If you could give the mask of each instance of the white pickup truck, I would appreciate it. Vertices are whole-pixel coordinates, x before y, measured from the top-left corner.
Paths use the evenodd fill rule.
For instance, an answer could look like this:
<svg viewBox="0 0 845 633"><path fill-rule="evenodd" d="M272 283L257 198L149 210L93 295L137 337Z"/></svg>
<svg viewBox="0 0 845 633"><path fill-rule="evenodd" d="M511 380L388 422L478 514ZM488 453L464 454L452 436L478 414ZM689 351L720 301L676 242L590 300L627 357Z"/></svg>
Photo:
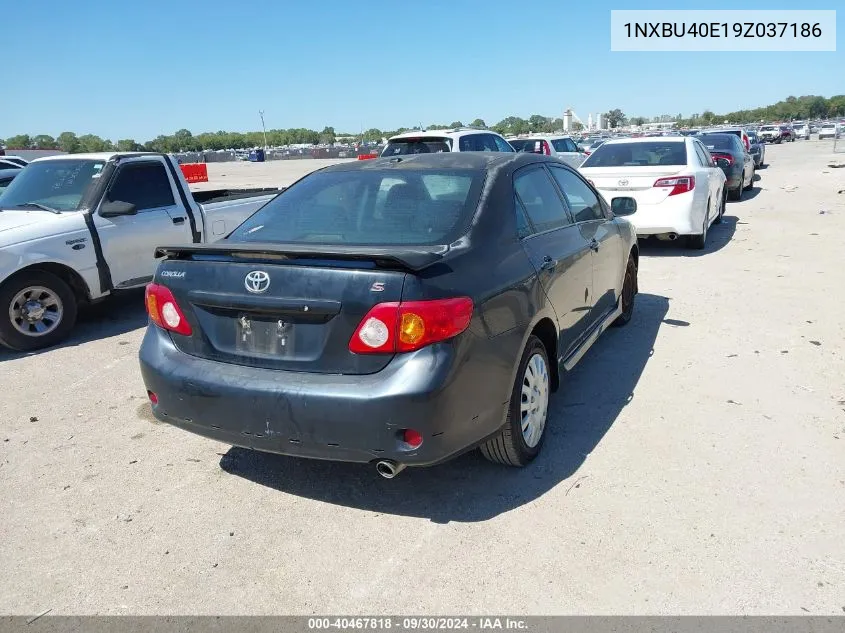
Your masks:
<svg viewBox="0 0 845 633"><path fill-rule="evenodd" d="M223 238L278 193L281 189L222 190L191 193L178 163L172 156L156 153L103 153L52 156L35 160L25 167L0 195L0 344L15 350L26 351L52 346L66 337L75 325L78 304L96 302L119 290L141 287L151 280L156 266L154 247L164 243L204 243Z"/></svg>

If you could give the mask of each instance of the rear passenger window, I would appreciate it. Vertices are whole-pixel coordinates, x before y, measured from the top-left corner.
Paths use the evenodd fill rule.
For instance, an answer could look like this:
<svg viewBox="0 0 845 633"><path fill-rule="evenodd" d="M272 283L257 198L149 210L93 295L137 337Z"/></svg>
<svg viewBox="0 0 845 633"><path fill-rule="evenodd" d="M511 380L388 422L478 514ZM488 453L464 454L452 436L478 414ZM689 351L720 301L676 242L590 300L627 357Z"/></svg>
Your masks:
<svg viewBox="0 0 845 633"><path fill-rule="evenodd" d="M504 152L514 152L514 148L504 139L498 136L493 136L493 138L499 151Z"/></svg>
<svg viewBox="0 0 845 633"><path fill-rule="evenodd" d="M175 203L170 182L164 168L161 163L139 163L124 165L118 173L115 181L111 186L107 197L109 201L120 201L134 204L138 211L173 206Z"/></svg>
<svg viewBox="0 0 845 633"><path fill-rule="evenodd" d="M699 143L695 141L694 145L702 165L708 167L713 167L712 158L704 147Z"/></svg>
<svg viewBox="0 0 845 633"><path fill-rule="evenodd" d="M543 168L532 168L517 173L514 179L514 186L517 196L538 233L562 227L571 223L564 206L554 186Z"/></svg>
<svg viewBox="0 0 845 633"><path fill-rule="evenodd" d="M519 198L515 194L514 199L514 206L516 215L517 233L520 239L524 238L532 234L533 232L527 217L526 212Z"/></svg>
<svg viewBox="0 0 845 633"><path fill-rule="evenodd" d="M588 186L578 176L566 169L549 165L549 169L563 191L576 222L582 222L605 218L598 198Z"/></svg>
<svg viewBox="0 0 845 633"><path fill-rule="evenodd" d="M481 135L477 134L472 134L460 137L459 142L459 147L460 151L482 151L481 147L480 138Z"/></svg>

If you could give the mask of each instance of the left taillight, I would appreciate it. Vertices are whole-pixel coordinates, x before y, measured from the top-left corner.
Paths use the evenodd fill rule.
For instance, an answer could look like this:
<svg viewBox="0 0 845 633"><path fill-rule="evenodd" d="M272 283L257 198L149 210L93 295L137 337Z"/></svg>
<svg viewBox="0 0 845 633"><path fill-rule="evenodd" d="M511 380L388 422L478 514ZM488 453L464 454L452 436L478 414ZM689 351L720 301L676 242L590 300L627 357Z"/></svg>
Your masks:
<svg viewBox="0 0 845 633"><path fill-rule="evenodd" d="M145 302L147 312L153 322L163 329L183 335L188 336L192 335L192 329L185 316L175 299L171 291L163 285L152 283L146 287Z"/></svg>
<svg viewBox="0 0 845 633"><path fill-rule="evenodd" d="M468 296L447 299L382 303L375 306L365 315L351 337L348 346L351 352L361 354L411 352L431 344L447 340L460 334L467 329L471 320L473 309L473 302Z"/></svg>
<svg viewBox="0 0 845 633"><path fill-rule="evenodd" d="M668 195L671 196L688 192L693 190L695 186L695 180L694 176L683 176L677 177L662 178L655 181L653 187L658 188L665 188L670 187L672 188Z"/></svg>

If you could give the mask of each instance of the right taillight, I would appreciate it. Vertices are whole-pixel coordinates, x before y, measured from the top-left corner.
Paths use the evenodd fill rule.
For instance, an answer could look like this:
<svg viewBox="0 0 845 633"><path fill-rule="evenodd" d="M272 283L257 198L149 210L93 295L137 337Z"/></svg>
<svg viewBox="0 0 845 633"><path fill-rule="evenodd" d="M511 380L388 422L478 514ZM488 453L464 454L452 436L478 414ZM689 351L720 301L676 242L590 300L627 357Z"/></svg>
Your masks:
<svg viewBox="0 0 845 633"><path fill-rule="evenodd" d="M181 309L178 305L171 291L166 287L152 282L146 287L145 298L145 303L148 315L155 324L163 329L187 336L192 335L192 329Z"/></svg>
<svg viewBox="0 0 845 633"><path fill-rule="evenodd" d="M715 159L713 160L718 160L720 159L725 160L730 164L728 165L732 165L734 161L733 157L729 154L723 154L715 153L711 156Z"/></svg>
<svg viewBox="0 0 845 633"><path fill-rule="evenodd" d="M671 196L692 191L695 185L695 181L694 176L683 176L677 177L662 178L655 181L653 187L665 188L670 187L672 188L668 195Z"/></svg>
<svg viewBox="0 0 845 633"><path fill-rule="evenodd" d="M375 306L366 314L351 337L348 347L351 352L361 354L406 352L413 351L434 343L444 341L454 337L466 330L472 317L473 303L469 296L446 299L382 303Z"/></svg>

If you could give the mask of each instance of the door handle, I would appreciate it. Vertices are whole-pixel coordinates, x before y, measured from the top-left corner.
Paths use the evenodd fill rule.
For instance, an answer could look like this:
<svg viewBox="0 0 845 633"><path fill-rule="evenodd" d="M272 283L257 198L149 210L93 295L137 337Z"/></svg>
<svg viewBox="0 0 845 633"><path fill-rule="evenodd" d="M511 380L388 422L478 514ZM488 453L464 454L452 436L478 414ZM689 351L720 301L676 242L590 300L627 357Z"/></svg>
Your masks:
<svg viewBox="0 0 845 633"><path fill-rule="evenodd" d="M554 270L558 262L550 256L547 255L543 257L543 260L539 269L549 271Z"/></svg>
<svg viewBox="0 0 845 633"><path fill-rule="evenodd" d="M598 241L594 238L590 241L589 245L590 249L594 251L594 252L598 252L599 250L600 245Z"/></svg>
<svg viewBox="0 0 845 633"><path fill-rule="evenodd" d="M185 220L185 217L177 217L172 219L173 224L178 225L184 224Z"/></svg>

